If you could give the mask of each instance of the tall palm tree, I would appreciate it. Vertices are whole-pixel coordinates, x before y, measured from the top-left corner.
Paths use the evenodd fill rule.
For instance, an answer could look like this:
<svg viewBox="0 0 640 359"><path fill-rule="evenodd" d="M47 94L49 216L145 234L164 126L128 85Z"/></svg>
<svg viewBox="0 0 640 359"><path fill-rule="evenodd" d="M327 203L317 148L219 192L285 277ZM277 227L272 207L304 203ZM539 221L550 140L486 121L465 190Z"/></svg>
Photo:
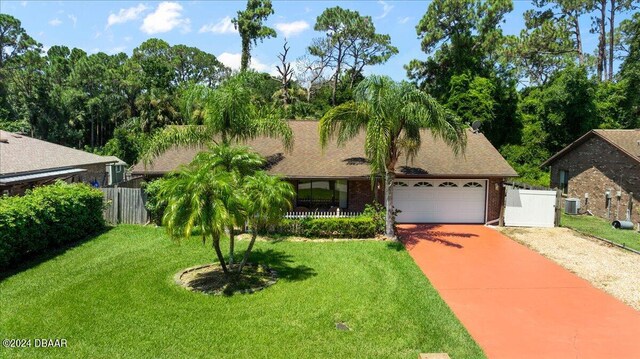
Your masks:
<svg viewBox="0 0 640 359"><path fill-rule="evenodd" d="M466 134L462 122L450 112L436 102L432 97L406 82L394 82L391 78L384 76L370 76L361 82L354 91L354 100L330 109L321 119L319 125L321 146L325 148L330 140L336 140L338 145L343 146L361 132L365 130L365 153L370 164L372 180L378 176L384 175L386 218L386 237L395 238L392 213L393 199L392 187L395 176L395 168L400 156L405 155L410 161L416 156L421 144L421 129L429 129L434 137L441 139L453 149L456 154L464 150L466 142Z"/></svg>
<svg viewBox="0 0 640 359"><path fill-rule="evenodd" d="M147 151L142 157L145 163L152 162L153 158L161 154L173 146L186 146L193 147L212 143L217 136L219 143L230 145L235 141L241 142L263 136L282 139L285 149L290 150L293 145L293 134L286 120L277 117L273 114L255 104L255 97L250 84L252 74L247 72L239 74L226 80L221 86L214 90L206 92L202 111L203 125L169 126L152 138ZM199 92L194 98L196 99L203 93ZM194 87L193 91L202 91ZM183 95L189 98L189 93Z"/></svg>
<svg viewBox="0 0 640 359"><path fill-rule="evenodd" d="M263 229L270 225L278 224L283 218L286 212L292 208L292 203L295 193L292 185L278 177L269 175L263 171L259 171L246 179L243 187L243 191L245 195L247 215L246 219L252 231L252 236L249 244L238 270L239 273L246 264L256 239L258 231Z"/></svg>
<svg viewBox="0 0 640 359"><path fill-rule="evenodd" d="M204 243L209 236L212 240L212 244L224 273L229 274L220 246L220 239L228 225L230 221L230 214L226 206L229 197L234 196L234 188L232 179L230 174L222 171L214 172L205 167L191 166L182 170L173 176L168 177L163 188L159 191L159 196L166 200L168 204L164 212L163 223L169 235L175 239L189 239L194 229L199 229Z"/></svg>
<svg viewBox="0 0 640 359"><path fill-rule="evenodd" d="M264 163L264 159L257 153L244 146L236 146L218 145L216 146L211 146L208 151L199 153L191 164L197 167L205 168L213 172L225 172L230 174L235 188L241 188L246 177L254 174ZM238 196L228 196L225 204L230 216L227 231L229 238L229 265L234 264L235 258L234 252L235 246L235 236L234 229L245 224L246 213Z"/></svg>

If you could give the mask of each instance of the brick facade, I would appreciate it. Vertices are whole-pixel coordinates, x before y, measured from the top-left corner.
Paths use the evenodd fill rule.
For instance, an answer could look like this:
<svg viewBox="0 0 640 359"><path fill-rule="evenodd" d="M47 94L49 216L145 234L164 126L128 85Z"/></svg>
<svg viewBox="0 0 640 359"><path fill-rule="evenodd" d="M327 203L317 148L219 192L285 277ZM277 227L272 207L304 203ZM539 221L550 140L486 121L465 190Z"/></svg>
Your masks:
<svg viewBox="0 0 640 359"><path fill-rule="evenodd" d="M568 171L568 179L567 197L580 199L581 212L588 210L595 215L609 220L626 219L627 206L629 199L629 193L633 193L633 200L632 221L636 222L640 221L640 215L638 211L640 207L640 163L619 150L606 141L598 137L594 136L556 160L551 166L551 187L560 188L560 170ZM607 210L605 194L608 190L611 195L610 206ZM585 196L588 192L589 199L585 204ZM618 199L616 195L619 190L622 196Z"/></svg>
<svg viewBox="0 0 640 359"><path fill-rule="evenodd" d="M502 178L489 178L487 190L488 192L487 220L489 222L494 220L499 219L501 210L505 196L505 191Z"/></svg>

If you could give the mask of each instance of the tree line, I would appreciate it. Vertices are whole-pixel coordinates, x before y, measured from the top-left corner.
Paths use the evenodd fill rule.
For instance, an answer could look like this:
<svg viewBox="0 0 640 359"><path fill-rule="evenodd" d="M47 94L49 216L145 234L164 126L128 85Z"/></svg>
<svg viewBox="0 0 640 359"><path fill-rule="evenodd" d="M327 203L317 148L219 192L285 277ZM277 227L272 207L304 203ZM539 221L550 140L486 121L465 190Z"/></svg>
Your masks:
<svg viewBox="0 0 640 359"><path fill-rule="evenodd" d="M20 132L65 145L118 156L131 164L140 158L155 133L171 124L203 124L229 89L245 87L257 114L264 118L317 119L336 106L353 101L353 91L364 76L367 66L384 63L398 52L389 35L378 33L371 18L338 6L326 9L316 20L314 28L320 35L307 46L305 56L289 59L289 45L284 39L282 50L274 55L280 62L277 76L249 71L251 50L258 42L277 34L264 23L274 12L270 0L249 0L233 21L242 39L241 76L219 62L214 55L183 45L171 46L160 39L150 39L139 45L130 57L123 53L110 55L104 53L88 54L82 50L53 45L45 54L41 45L22 28L19 20L0 13L0 129ZM524 13L525 28L517 35L503 35L502 25L513 10L512 0L433 0L415 28L425 56L405 65L408 78L416 87L432 96L466 123L481 121L481 130L527 182L548 185L548 174L537 166L549 156L592 128L640 128L640 15L636 12L638 3L630 0L532 0L533 8ZM599 38L594 54L584 52L583 37L590 32ZM583 30L580 18L591 16L591 27ZM624 16L628 19L617 23L616 19ZM615 59L620 65L616 72Z"/></svg>

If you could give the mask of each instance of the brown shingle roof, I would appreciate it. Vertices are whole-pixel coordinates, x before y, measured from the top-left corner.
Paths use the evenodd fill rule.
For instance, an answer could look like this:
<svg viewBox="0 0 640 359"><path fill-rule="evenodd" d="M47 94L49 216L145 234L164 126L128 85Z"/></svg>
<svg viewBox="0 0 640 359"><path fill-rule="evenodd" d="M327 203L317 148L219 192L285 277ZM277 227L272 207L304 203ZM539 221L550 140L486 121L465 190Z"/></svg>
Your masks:
<svg viewBox="0 0 640 359"><path fill-rule="evenodd" d="M103 163L109 163L114 161L101 156L29 137L0 130L0 176L21 173L28 173L46 171L56 169Z"/></svg>
<svg viewBox="0 0 640 359"><path fill-rule="evenodd" d="M550 165L558 159L589 139L594 136L598 136L635 160L640 162L640 129L618 130L610 130L599 129L590 131L567 146L547 160L540 167L545 167Z"/></svg>
<svg viewBox="0 0 640 359"><path fill-rule="evenodd" d="M249 141L247 145L274 162L268 172L290 178L340 178L365 177L370 175L370 170L364 159L364 132L352 140L344 147L337 147L333 142L323 151L319 144L318 121L289 121L293 131L295 143L291 154L284 151L280 140L264 138ZM456 157L450 148L440 140L436 140L426 130L422 137L422 144L419 152L413 163L407 163L402 157L397 167L398 174L429 176L461 176L478 177L484 176L515 177L517 174L483 135L468 132L468 141L465 153ZM176 169L181 165L189 163L200 149L192 148L173 148L157 158L145 167L142 163L136 164L132 170L133 175L154 174L163 174Z"/></svg>

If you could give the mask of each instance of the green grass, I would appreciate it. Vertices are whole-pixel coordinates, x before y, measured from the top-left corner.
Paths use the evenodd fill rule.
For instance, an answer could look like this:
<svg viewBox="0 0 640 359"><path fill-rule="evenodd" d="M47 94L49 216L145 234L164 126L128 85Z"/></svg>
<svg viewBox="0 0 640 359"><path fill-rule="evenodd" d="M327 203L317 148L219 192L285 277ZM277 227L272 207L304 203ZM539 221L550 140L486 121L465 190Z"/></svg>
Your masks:
<svg viewBox="0 0 640 359"><path fill-rule="evenodd" d="M178 244L166 238L163 229L123 225L41 263L36 263L0 282L0 337L5 338L66 338L68 348L0 349L0 357L135 358L416 358L420 352L448 352L452 358L484 357L482 352L401 246L379 241L309 242L257 242L255 258L268 263L281 274L278 283L253 295L213 296L190 292L174 284L173 275L183 268L212 261L214 254L209 244L205 247L196 239ZM352 331L336 331L335 322L346 322ZM247 241L241 241L237 246L243 249Z"/></svg>
<svg viewBox="0 0 640 359"><path fill-rule="evenodd" d="M570 228L589 234L606 239L611 241L628 247L640 251L640 234L633 230L622 230L613 228L610 222L604 219L595 216L579 215L571 215L563 214L562 221L562 226Z"/></svg>

